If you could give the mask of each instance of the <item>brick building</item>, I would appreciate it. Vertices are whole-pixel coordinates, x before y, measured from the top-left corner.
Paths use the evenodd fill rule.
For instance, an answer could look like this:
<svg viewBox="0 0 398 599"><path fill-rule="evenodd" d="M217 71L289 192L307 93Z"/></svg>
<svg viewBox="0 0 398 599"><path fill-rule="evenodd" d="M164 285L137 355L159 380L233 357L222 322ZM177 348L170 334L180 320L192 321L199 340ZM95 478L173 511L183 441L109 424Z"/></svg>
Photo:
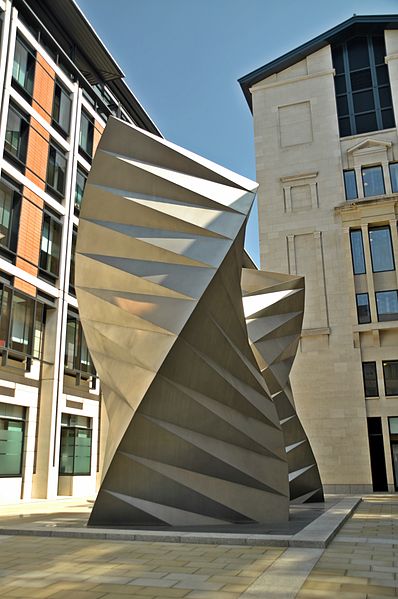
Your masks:
<svg viewBox="0 0 398 599"><path fill-rule="evenodd" d="M95 150L109 115L114 114L155 134L160 133L124 81L123 73L73 0L0 0L1 37L0 46L0 422L0 503L9 503L23 499L94 494L102 455L102 439L106 433L106 415L101 408L99 385L80 324L74 288L74 247L79 220L79 209L85 182Z"/></svg>

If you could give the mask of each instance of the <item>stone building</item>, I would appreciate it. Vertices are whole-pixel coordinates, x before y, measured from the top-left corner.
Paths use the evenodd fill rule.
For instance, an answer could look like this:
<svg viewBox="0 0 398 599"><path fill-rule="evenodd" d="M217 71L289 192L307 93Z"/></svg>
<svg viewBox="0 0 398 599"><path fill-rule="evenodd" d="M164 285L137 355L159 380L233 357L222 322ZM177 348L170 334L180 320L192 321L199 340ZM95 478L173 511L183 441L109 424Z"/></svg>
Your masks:
<svg viewBox="0 0 398 599"><path fill-rule="evenodd" d="M270 270L306 275L306 304L301 347L293 369L292 382L298 412L312 444L326 492L398 491L398 290L397 269L398 257L397 211L398 193L398 15L355 16L239 80L253 115L259 194L259 212L261 267Z"/></svg>
<svg viewBox="0 0 398 599"><path fill-rule="evenodd" d="M155 134L159 132L123 79L123 73L73 0L0 0L0 291L0 504L33 498L51 498L68 495L87 496L95 493L106 431L106 415L101 408L98 380L86 345L79 318L74 287L74 249L79 218L79 209L85 182L95 150L109 115L114 114Z"/></svg>

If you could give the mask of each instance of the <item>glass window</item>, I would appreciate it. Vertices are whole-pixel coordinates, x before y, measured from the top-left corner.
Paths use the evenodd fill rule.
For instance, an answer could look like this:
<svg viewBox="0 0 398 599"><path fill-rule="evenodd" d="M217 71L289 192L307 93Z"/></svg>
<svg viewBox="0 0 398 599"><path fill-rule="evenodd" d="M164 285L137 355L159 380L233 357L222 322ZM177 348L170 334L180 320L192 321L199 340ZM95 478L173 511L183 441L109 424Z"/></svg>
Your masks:
<svg viewBox="0 0 398 599"><path fill-rule="evenodd" d="M398 319L398 294L397 290L388 291L376 292L376 298L378 317L378 321L385 321L394 320Z"/></svg>
<svg viewBox="0 0 398 599"><path fill-rule="evenodd" d="M380 272L394 270L394 263L391 239L391 235L389 226L381 226L383 227L369 228L369 235L371 255L372 258L373 272Z"/></svg>
<svg viewBox="0 0 398 599"><path fill-rule="evenodd" d="M78 372L90 375L95 375L95 369L89 352L81 324L77 315L70 313L67 318L66 340L65 355L65 368L74 372Z"/></svg>
<svg viewBox="0 0 398 599"><path fill-rule="evenodd" d="M53 110L52 114L53 124L56 124L64 133L68 134L70 128L71 106L72 103L71 98L71 94L56 80L54 89Z"/></svg>
<svg viewBox="0 0 398 599"><path fill-rule="evenodd" d="M354 274L364 274L366 271L364 252L363 246L362 233L361 229L355 229L350 231L350 236L352 257Z"/></svg>
<svg viewBox="0 0 398 599"><path fill-rule="evenodd" d="M41 360L42 343L44 327L45 309L42 303L29 296L27 296L3 285L0 289L0 347L7 348L21 354L32 356Z"/></svg>
<svg viewBox="0 0 398 599"><path fill-rule="evenodd" d="M346 136L394 127L394 121L388 69L384 61L386 53L384 35L372 35L354 37L339 45L332 47L333 64L336 71L335 82L336 101L339 122L340 136Z"/></svg>
<svg viewBox="0 0 398 599"><path fill-rule="evenodd" d="M362 177L364 193L365 197L380 195L385 193L384 181L382 167L380 166L375 166L373 167L367 167L362 169Z"/></svg>
<svg viewBox="0 0 398 599"><path fill-rule="evenodd" d="M356 181L356 175L355 170L344 171L344 176L345 190L346 200L352 200L358 197Z"/></svg>
<svg viewBox="0 0 398 599"><path fill-rule="evenodd" d="M26 409L20 406L2 403L0 403L0 476L21 476L22 470L22 458L23 454L25 425Z"/></svg>
<svg viewBox="0 0 398 599"><path fill-rule="evenodd" d="M378 390L377 376L376 367L376 362L362 362L365 397L375 397L379 395Z"/></svg>
<svg viewBox="0 0 398 599"><path fill-rule="evenodd" d="M386 396L398 395L398 361L387 361L383 362L384 382L385 386L385 390Z"/></svg>
<svg viewBox="0 0 398 599"><path fill-rule="evenodd" d="M81 120L79 142L79 147L84 153L90 157L92 157L93 151L93 147L94 125L92 119L82 110Z"/></svg>
<svg viewBox="0 0 398 599"><path fill-rule="evenodd" d="M57 196L63 196L65 191L66 170L67 164L67 159L65 153L52 141L50 141L47 174L47 185L51 191L55 191Z"/></svg>
<svg viewBox="0 0 398 599"><path fill-rule="evenodd" d="M357 310L358 320L358 324L362 324L371 322L370 308L369 303L369 298L368 293L361 293L356 295Z"/></svg>
<svg viewBox="0 0 398 599"><path fill-rule="evenodd" d="M391 182L391 185L393 193L398 193L398 163L391 163L389 166Z"/></svg>
<svg viewBox="0 0 398 599"><path fill-rule="evenodd" d="M390 417L389 420L389 429L391 434L398 434L398 418L396 417Z"/></svg>
<svg viewBox="0 0 398 599"><path fill-rule="evenodd" d="M0 180L0 246L8 249L15 253L17 248L17 243L19 222L21 201L21 195L18 186L13 185L4 179Z"/></svg>
<svg viewBox="0 0 398 599"><path fill-rule="evenodd" d="M29 130L29 118L12 104L10 104L7 121L4 147L7 154L21 163L25 164L26 160L28 140Z"/></svg>
<svg viewBox="0 0 398 599"><path fill-rule="evenodd" d="M23 40L18 36L16 40L13 68L13 81L17 83L26 92L31 96L33 95L33 89L35 69L35 63L36 63L34 50Z"/></svg>
<svg viewBox="0 0 398 599"><path fill-rule="evenodd" d="M39 266L43 270L51 275L58 276L59 272L60 245L61 243L61 224L59 220L45 211L43 215L43 220Z"/></svg>
<svg viewBox="0 0 398 599"><path fill-rule="evenodd" d="M87 179L87 173L79 167L77 169L76 179L75 198L75 212L77 215L80 211L82 199Z"/></svg>
<svg viewBox="0 0 398 599"><path fill-rule="evenodd" d="M72 240L71 253L70 268L69 291L74 294L75 294L75 287L74 289L75 281L75 256L76 248L77 234L77 230L74 228L72 232Z"/></svg>
<svg viewBox="0 0 398 599"><path fill-rule="evenodd" d="M77 416L66 414L62 414L61 421L61 431L60 454L59 475L89 475L91 471L92 422L91 419L83 416Z"/></svg>

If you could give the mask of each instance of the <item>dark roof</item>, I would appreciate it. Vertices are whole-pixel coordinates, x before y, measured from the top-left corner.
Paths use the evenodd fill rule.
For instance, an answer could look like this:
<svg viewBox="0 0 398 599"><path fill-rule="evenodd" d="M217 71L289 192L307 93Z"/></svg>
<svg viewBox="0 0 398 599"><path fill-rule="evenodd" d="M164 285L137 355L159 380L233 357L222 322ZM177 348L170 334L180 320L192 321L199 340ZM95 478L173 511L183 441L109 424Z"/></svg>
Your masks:
<svg viewBox="0 0 398 599"><path fill-rule="evenodd" d="M250 87L268 77L289 67L303 59L310 54L333 42L337 42L347 37L361 33L365 30L368 32L379 32L385 29L398 29L398 15L355 15L345 21L307 42L274 60L238 79L250 108L252 110L252 100L250 91Z"/></svg>
<svg viewBox="0 0 398 599"><path fill-rule="evenodd" d="M60 49L71 71L88 93L92 93L91 86L97 83L106 83L138 126L158 135L162 135L123 79L125 75L74 0L13 0L21 13L27 18L28 22L34 19L40 27Z"/></svg>

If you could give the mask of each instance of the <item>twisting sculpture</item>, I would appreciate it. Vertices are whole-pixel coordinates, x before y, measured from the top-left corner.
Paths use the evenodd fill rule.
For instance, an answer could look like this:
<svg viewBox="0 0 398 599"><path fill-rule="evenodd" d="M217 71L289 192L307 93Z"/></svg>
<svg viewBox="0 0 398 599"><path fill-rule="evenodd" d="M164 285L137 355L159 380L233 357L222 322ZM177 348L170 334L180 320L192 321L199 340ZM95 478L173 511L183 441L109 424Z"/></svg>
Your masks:
<svg viewBox="0 0 398 599"><path fill-rule="evenodd" d="M76 252L76 287L80 314L88 346L99 375L109 421L109 429L102 483L88 524L95 525L217 525L235 522L274 522L287 520L289 499L288 467L283 435L276 408L249 343L242 302L241 273L245 227L258 185L175 145L111 117L101 139L88 179L82 205Z"/></svg>
<svg viewBox="0 0 398 599"><path fill-rule="evenodd" d="M283 433L289 471L290 501L296 503L303 503L309 501L323 501L323 490L317 464L307 437L296 412L289 377L290 372L296 353L301 333L304 309L304 277L295 276L244 268L242 272L242 288L244 309L249 338L255 356L266 383L275 403Z"/></svg>

